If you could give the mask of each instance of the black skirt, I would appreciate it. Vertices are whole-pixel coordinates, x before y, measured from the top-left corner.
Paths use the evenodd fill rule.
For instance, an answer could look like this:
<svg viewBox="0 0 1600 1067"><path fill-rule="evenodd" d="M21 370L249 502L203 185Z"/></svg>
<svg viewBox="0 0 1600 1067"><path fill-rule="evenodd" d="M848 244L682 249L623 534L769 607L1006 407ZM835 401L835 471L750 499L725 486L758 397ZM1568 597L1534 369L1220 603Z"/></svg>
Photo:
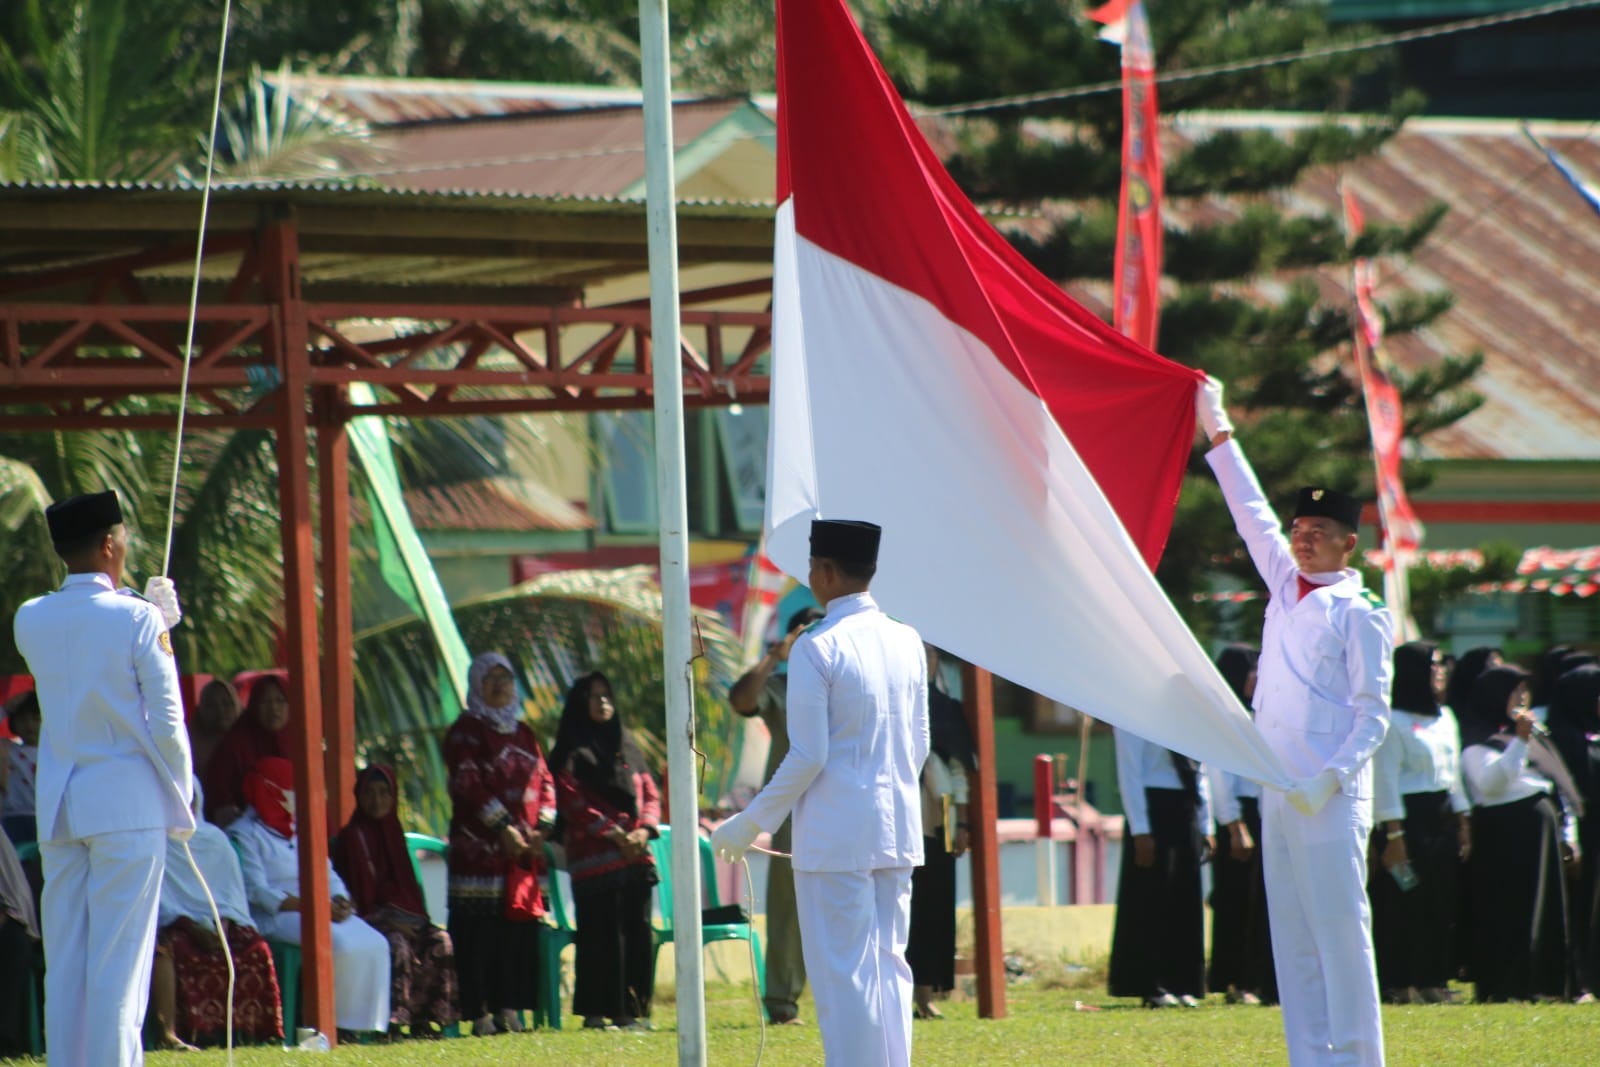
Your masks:
<svg viewBox="0 0 1600 1067"><path fill-rule="evenodd" d="M1240 814L1257 847L1247 860L1239 861L1232 855L1231 838L1224 826L1216 829L1217 850L1212 863L1212 951L1208 985L1214 990L1234 989L1251 992L1269 1003L1277 1000L1261 851L1261 823L1258 798L1243 797L1239 798Z"/></svg>
<svg viewBox="0 0 1600 1067"><path fill-rule="evenodd" d="M654 982L655 948L651 917L655 880L635 876L619 884L597 890L590 885L574 892L576 929L574 935L575 963L573 1014L581 1017L617 1020L648 1019L651 1012Z"/></svg>
<svg viewBox="0 0 1600 1067"><path fill-rule="evenodd" d="M1558 804L1547 793L1502 805L1474 808L1474 845L1470 860L1472 969L1478 1001L1530 1000L1540 996L1566 998L1572 993L1566 921L1566 892L1559 847L1560 817Z"/></svg>
<svg viewBox="0 0 1600 1067"><path fill-rule="evenodd" d="M954 960L956 948L956 856L945 849L943 834L924 838L925 854L924 864L914 869L912 876L908 943L905 954L916 985L930 987L937 992L954 989Z"/></svg>
<svg viewBox="0 0 1600 1067"><path fill-rule="evenodd" d="M1124 835L1108 987L1111 996L1146 997L1159 993L1205 995L1204 914L1200 874L1202 837L1198 819L1198 799L1184 790L1145 789L1156 856L1151 868L1136 867L1132 837Z"/></svg>
<svg viewBox="0 0 1600 1067"><path fill-rule="evenodd" d="M470 906L463 898L451 898L448 929L453 946L458 980L461 1019L469 1021L503 1010L533 1010L538 1006L539 944L541 923L513 921L483 913L482 908Z"/></svg>
<svg viewBox="0 0 1600 1067"><path fill-rule="evenodd" d="M1404 828L1409 863L1419 882L1411 889L1403 892L1390 872L1379 861L1388 839L1381 826L1374 831L1369 869L1369 893L1373 914L1373 935L1380 989L1445 988L1453 972L1452 959L1459 891L1459 817L1451 810L1448 792L1406 794Z"/></svg>

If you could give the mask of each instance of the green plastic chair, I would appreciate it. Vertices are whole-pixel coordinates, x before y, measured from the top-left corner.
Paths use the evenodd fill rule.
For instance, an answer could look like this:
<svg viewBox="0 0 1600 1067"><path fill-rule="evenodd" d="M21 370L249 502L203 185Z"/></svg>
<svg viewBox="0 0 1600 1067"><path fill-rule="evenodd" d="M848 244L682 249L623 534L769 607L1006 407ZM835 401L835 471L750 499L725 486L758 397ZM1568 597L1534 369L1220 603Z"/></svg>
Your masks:
<svg viewBox="0 0 1600 1067"><path fill-rule="evenodd" d="M675 941L671 871L671 827L661 825L658 836L651 844L659 875L657 888L661 919L655 925L654 953L658 957L660 945ZM755 963L755 979L760 997L765 998L765 962L759 935L749 921L732 923L706 924L702 926L702 946L721 941L738 940L751 942ZM717 884L715 862L709 839L698 834L703 909L721 907Z"/></svg>
<svg viewBox="0 0 1600 1067"><path fill-rule="evenodd" d="M33 1056L42 1057L45 1053L43 1038L42 1005L39 986L40 978L37 972L31 975L27 987L30 1049ZM26 863L40 859L38 842L24 842L15 846L15 851L20 862Z"/></svg>
<svg viewBox="0 0 1600 1067"><path fill-rule="evenodd" d="M420 860L421 854L435 854L443 858L448 856L448 843L425 833L408 832L404 835L408 852L419 887L423 884ZM458 1022L442 1027L442 1033L447 1037L461 1037Z"/></svg>
<svg viewBox="0 0 1600 1067"><path fill-rule="evenodd" d="M540 953L543 970L540 976L540 989L544 1022L555 1030L561 1030L561 997L562 951L575 940L575 926L570 903L562 886L564 872L557 869L553 848L547 843L545 850L549 886L548 897L550 923L540 933Z"/></svg>

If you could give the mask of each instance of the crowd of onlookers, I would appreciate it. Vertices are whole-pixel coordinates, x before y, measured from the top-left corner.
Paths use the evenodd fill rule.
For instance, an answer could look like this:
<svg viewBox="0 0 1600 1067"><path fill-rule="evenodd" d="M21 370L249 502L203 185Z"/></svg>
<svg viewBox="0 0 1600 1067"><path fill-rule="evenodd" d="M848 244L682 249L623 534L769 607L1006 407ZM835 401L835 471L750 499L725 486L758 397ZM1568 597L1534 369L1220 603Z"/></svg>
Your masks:
<svg viewBox="0 0 1600 1067"><path fill-rule="evenodd" d="M660 818L659 792L601 674L585 674L569 690L549 754L523 718L523 704L510 660L491 652L473 661L466 709L442 741L453 810L447 846L448 922L444 929L432 923L397 811L400 783L391 767L368 765L356 777L354 813L332 838L328 876L337 1026L346 1036L435 1037L464 1023L478 1036L520 1030L540 999L538 938L546 916L546 842L564 845L575 916L575 1011L589 1028L648 1028L654 976L652 893L657 877L651 846ZM146 1035L154 1049L220 1043L225 1035L228 978L224 939L236 966L232 1024L236 1042L280 1041L286 1034L274 947L300 944L302 913L295 790L289 740L293 709L285 674L269 670L211 682L201 692L189 725L195 764L197 830L190 840L169 842ZM10 702L3 779L5 841L0 839L0 1056L28 1051L29 986L43 965L37 918L39 883L32 801L39 723L38 701L27 692ZM206 887L214 898L222 927L213 918Z"/></svg>
<svg viewBox="0 0 1600 1067"><path fill-rule="evenodd" d="M1374 758L1374 825L1368 857L1368 891L1379 988L1389 1003L1440 1003L1458 999L1451 982L1471 982L1476 1001L1593 1001L1600 992L1600 668L1595 657L1566 647L1550 648L1528 670L1505 661L1498 649L1479 647L1452 658L1429 642L1412 642L1395 648L1390 726ZM1141 779L1136 755L1151 745L1118 732L1124 799L1135 789L1176 798L1193 791L1182 824L1149 864L1137 854L1141 832L1160 842L1149 823L1128 829L1119 905L1156 915L1170 928L1149 944L1155 962L1118 988L1116 954L1113 959L1113 994L1142 997L1153 1008L1194 1002L1210 988L1233 1002L1275 1002L1276 994L1260 851L1259 785L1218 771L1181 781L1183 757L1156 748ZM1218 667L1248 708L1254 687L1256 650L1232 645L1219 655ZM1207 974L1197 953L1202 940L1199 864L1211 862L1212 953Z"/></svg>

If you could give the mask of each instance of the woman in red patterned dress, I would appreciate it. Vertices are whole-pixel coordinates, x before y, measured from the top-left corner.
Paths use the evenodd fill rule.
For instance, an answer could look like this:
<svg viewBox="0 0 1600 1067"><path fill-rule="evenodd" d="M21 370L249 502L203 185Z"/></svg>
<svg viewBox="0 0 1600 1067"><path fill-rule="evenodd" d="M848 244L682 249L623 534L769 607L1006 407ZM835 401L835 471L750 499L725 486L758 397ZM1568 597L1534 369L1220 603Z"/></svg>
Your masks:
<svg viewBox="0 0 1600 1067"><path fill-rule="evenodd" d="M652 890L658 878L649 842L659 834L660 794L639 750L616 713L610 682L597 671L578 679L567 695L551 762L555 766L576 915L574 1014L585 1017L585 1028L623 1027L647 1029L654 983L654 935L651 925Z"/></svg>
<svg viewBox="0 0 1600 1067"><path fill-rule="evenodd" d="M543 844L556 819L555 783L535 735L518 717L521 708L511 662L498 652L479 655L470 667L468 707L447 733L443 746L453 807L448 858L449 932L455 948L462 1018L472 1020L477 1036L522 1029L516 1013L537 1005L538 936L545 905L536 880L543 870ZM508 884L521 890L508 898Z"/></svg>

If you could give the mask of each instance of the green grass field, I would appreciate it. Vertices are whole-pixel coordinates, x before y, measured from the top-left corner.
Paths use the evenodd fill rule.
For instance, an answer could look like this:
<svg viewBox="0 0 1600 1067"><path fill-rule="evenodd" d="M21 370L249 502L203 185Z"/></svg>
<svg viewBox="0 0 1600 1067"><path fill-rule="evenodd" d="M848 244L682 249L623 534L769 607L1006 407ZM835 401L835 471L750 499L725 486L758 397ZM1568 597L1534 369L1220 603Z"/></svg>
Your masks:
<svg viewBox="0 0 1600 1067"><path fill-rule="evenodd" d="M1106 999L1095 987L1071 988L1046 981L1012 985L1007 1020L979 1021L973 1001L945 1002L946 1020L915 1024L914 1062L919 1065L1015 1064L1041 1067L1047 1063L1140 1067L1222 1064L1237 1067L1285 1063L1279 1012L1270 1008L1227 1006L1214 996L1200 1009L1153 1012ZM1393 1067L1590 1067L1600 1062L1600 1005L1474 1006L1385 1007L1388 1063ZM315 1061L331 1065L375 1064L384 1067L419 1067L549 1062L558 1065L676 1064L673 1003L658 1005L656 1033L626 1034L567 1030L490 1038L343 1047ZM748 986L713 985L707 992L709 1063L718 1067L754 1065L760 1035ZM814 1026L769 1028L764 1067L791 1067L822 1063L820 1040ZM221 1067L226 1061L222 1051L148 1056L153 1067ZM275 1048L251 1048L235 1053L239 1067L281 1065L285 1053ZM1101 1011L1077 1011L1077 1001Z"/></svg>

